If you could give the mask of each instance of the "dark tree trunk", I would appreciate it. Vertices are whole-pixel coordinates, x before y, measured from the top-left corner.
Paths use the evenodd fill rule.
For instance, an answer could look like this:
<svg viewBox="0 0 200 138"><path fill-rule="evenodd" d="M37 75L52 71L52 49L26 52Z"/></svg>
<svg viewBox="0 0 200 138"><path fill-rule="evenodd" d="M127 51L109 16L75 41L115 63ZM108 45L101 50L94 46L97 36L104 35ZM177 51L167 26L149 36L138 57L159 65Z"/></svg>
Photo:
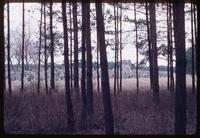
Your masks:
<svg viewBox="0 0 200 138"><path fill-rule="evenodd" d="M197 12L197 16L194 15L195 19L194 17L194 23L196 19L197 20L197 24L195 23L195 27L197 25L198 33L197 31L196 33L198 34L195 34L196 38L195 43L196 41L196 46L195 55L196 53L195 57L196 61L198 61L198 57L200 56L200 46L199 48L200 42L200 17L199 19L200 11L200 5L196 0L195 4L197 5L197 10L196 8ZM199 67L200 69L200 64L199 62L196 62L196 69L195 67L197 78L197 87L198 85L197 89L197 93L196 91L197 97L199 97L200 85L200 72ZM197 130L199 133L200 128L199 130L199 125L197 125ZM196 109L199 109L199 105L198 108Z"/></svg>
<svg viewBox="0 0 200 138"><path fill-rule="evenodd" d="M172 89L173 85L173 61L172 56L173 58L172 45L172 26L171 21L172 23L171 14L171 3L168 3L167 6L167 47L168 45L167 52L168 50L167 54L168 53L167 57L168 55L167 62L167 89L173 91L173 87Z"/></svg>
<svg viewBox="0 0 200 138"><path fill-rule="evenodd" d="M167 88L169 91L170 79L170 37L169 22L169 5L167 2Z"/></svg>
<svg viewBox="0 0 200 138"><path fill-rule="evenodd" d="M134 2L134 9L135 23L135 28L136 32L135 30L136 34L136 46L135 44L136 48L136 82L137 94L139 91L139 84L138 71L138 37L137 24L136 10L136 7Z"/></svg>
<svg viewBox="0 0 200 138"><path fill-rule="evenodd" d="M195 74L194 69L194 32L193 27L194 29L193 25L194 21L193 23L194 18L193 20L193 14L194 10L193 12L194 8L193 10L193 5L191 2L191 29L192 43L192 92L195 93L195 76L194 72Z"/></svg>
<svg viewBox="0 0 200 138"><path fill-rule="evenodd" d="M74 121L73 112L71 96L70 89L70 82L69 65L69 58L68 41L67 23L66 8L66 1L64 0L62 2L62 14L63 22L64 38L64 58L65 74L65 97L66 101L67 115L67 119L68 129L70 132L74 132Z"/></svg>
<svg viewBox="0 0 200 138"><path fill-rule="evenodd" d="M195 51L198 49L196 49L197 43L197 29L198 21L196 21L196 20L198 16L196 16L196 9L197 11L195 4L196 4L198 3L194 3L193 5L194 13L193 11L194 19L193 17L194 21L194 42L195 40L194 47L194 64L197 64L196 60L197 62L196 57L199 57L197 56ZM194 70L194 79L196 75L195 75L197 70L196 69L195 67ZM194 91L196 91L195 84L194 82ZM195 82L195 79L194 80Z"/></svg>
<svg viewBox="0 0 200 138"><path fill-rule="evenodd" d="M99 93L100 91L100 76L99 69L100 71L99 64L99 51L100 47L98 46L100 46L98 33L97 34L97 89ZM104 15L104 7L105 7L103 3L102 2L103 8L103 12L102 10L103 13L103 17Z"/></svg>
<svg viewBox="0 0 200 138"><path fill-rule="evenodd" d="M120 15L120 93L122 90L122 4L121 2Z"/></svg>
<svg viewBox="0 0 200 138"><path fill-rule="evenodd" d="M46 4L44 1L44 49L45 47L44 51L45 65L45 86L46 94L48 94L48 85L47 70L48 70L47 65L48 64L47 61L47 47L46 32Z"/></svg>
<svg viewBox="0 0 200 138"><path fill-rule="evenodd" d="M0 71L1 78L0 76L0 82L3 82L4 84L2 85L0 85L0 90L1 92L5 92L5 49L4 40L5 39L4 36L4 26L3 28L4 24L4 4L2 1L0 4L0 27L1 25L0 30L1 34L0 32L0 39L1 37L0 42L0 53L1 51L0 58L0 68L1 66ZM1 107L3 110L4 106L3 108L3 103L2 101ZM3 97L2 100L3 101Z"/></svg>
<svg viewBox="0 0 200 138"><path fill-rule="evenodd" d="M85 69L86 65L85 67L85 44L86 46L85 37L85 32L86 30L85 25L86 27L85 22L85 9L86 3L82 3L82 69L81 84L81 95L82 99L81 114L81 127L80 125L81 129L88 127L87 126L86 122L87 120L87 98L85 84L86 86L85 78L86 74L84 73L86 72Z"/></svg>
<svg viewBox="0 0 200 138"><path fill-rule="evenodd" d="M147 2L146 4L146 15L147 29L148 43L148 47L149 53L148 51L149 61L149 66L150 80L150 88L153 89L153 82L152 77L153 79L152 69L152 65L151 67L152 63L152 53L151 55L152 51L152 46L150 38L151 38L150 30L149 21L149 16L148 18L149 14L148 11L149 13L149 6Z"/></svg>
<svg viewBox="0 0 200 138"><path fill-rule="evenodd" d="M196 52L197 38L197 25L198 25L196 20L198 16L196 16L196 9L197 11L195 4L197 3L194 3L193 6L194 12L193 12L194 26L194 57L195 61L194 59L194 64L197 64L196 60L197 62L196 58L196 54L195 50ZM196 73L196 68L194 68L194 77ZM194 91L196 91L195 84L194 82Z"/></svg>
<svg viewBox="0 0 200 138"><path fill-rule="evenodd" d="M102 77L101 82L102 89L103 103L104 110L105 128L106 134L114 134L114 125L112 107L110 93L109 77L108 73L108 69L107 56L105 42L105 37L104 30L105 32L104 25L104 21L102 13L102 4L100 3L95 3L96 8L97 26L97 32L99 37L100 55L101 74Z"/></svg>
<svg viewBox="0 0 200 138"><path fill-rule="evenodd" d="M37 89L38 95L40 92L40 66L41 60L40 62L41 58L41 47L42 39L41 41L42 37L42 11L43 13L42 2L41 4L41 11L40 24L40 28L39 26L40 31L39 44L39 51L38 64L38 82Z"/></svg>
<svg viewBox="0 0 200 138"><path fill-rule="evenodd" d="M114 2L114 18L115 32L115 46L114 59L115 59L114 64L114 95L116 95L116 83L117 75L116 77L117 73L117 28L116 24L117 26L116 21L116 6Z"/></svg>
<svg viewBox="0 0 200 138"><path fill-rule="evenodd" d="M116 53L117 55L116 56L117 60L116 58L117 64L116 62L117 67L116 65L117 69L117 74L116 78L117 82L116 81L117 87L117 93L119 93L119 32L118 27L119 29L119 24L118 17L119 17L118 13L119 15L118 8L119 10L118 5L120 4L116 3L117 5L117 23L116 21L117 25L117 29L116 33L117 31L116 38L117 36L117 40L116 51L117 49Z"/></svg>
<svg viewBox="0 0 200 138"><path fill-rule="evenodd" d="M173 12L174 30L175 43L176 57L176 85L175 104L175 133L178 134L186 134L186 61L185 42L185 36L184 13L184 3L173 3Z"/></svg>
<svg viewBox="0 0 200 138"><path fill-rule="evenodd" d="M74 36L74 92L75 90L76 94L79 94L79 79L78 64L78 36L77 21L77 3L75 2L73 2L73 20Z"/></svg>
<svg viewBox="0 0 200 138"><path fill-rule="evenodd" d="M25 38L24 29L25 28L24 21L24 13L25 15L24 10L24 0L23 0L22 7L22 66L21 81L21 92L25 91L24 90L24 36Z"/></svg>
<svg viewBox="0 0 200 138"><path fill-rule="evenodd" d="M8 27L7 32L8 30L7 35L7 63L8 69L7 67L8 75L8 91L11 96L12 94L11 80L10 67L10 59L11 61L10 56L10 11L9 4L9 0L7 0L7 23Z"/></svg>
<svg viewBox="0 0 200 138"><path fill-rule="evenodd" d="M70 19L70 77L71 75L70 80L70 84L71 92L73 92L73 85L72 78L73 74L72 61L72 16L71 18L72 14L71 16L72 12L71 7L72 3L70 1L69 5L69 9Z"/></svg>
<svg viewBox="0 0 200 138"><path fill-rule="evenodd" d="M119 53L119 45L118 30L118 3L116 3L116 6L114 3L114 10L115 26L115 56L114 71L114 93L116 96L116 90L118 94L119 92L119 64L118 59L119 55L118 57ZM117 7L117 12L116 10Z"/></svg>
<svg viewBox="0 0 200 138"><path fill-rule="evenodd" d="M50 47L51 45L50 49L51 48L50 52L51 58L51 91L54 90L55 90L55 86L54 73L54 39L53 28L53 24L52 26L53 22L53 21L52 17L53 19L52 15L53 17L52 12L52 4L53 6L52 0L51 0L50 5L50 36L51 42Z"/></svg>
<svg viewBox="0 0 200 138"><path fill-rule="evenodd" d="M159 86L158 75L158 71L157 54L157 44L156 23L155 7L155 3L150 3L149 7L150 13L150 31L151 35L152 51L152 63L151 67L152 65L153 83L153 100L157 106L159 103Z"/></svg>
<svg viewBox="0 0 200 138"><path fill-rule="evenodd" d="M92 115L94 111L93 110L93 90L92 73L92 58L91 41L91 34L90 30L91 32L90 25L90 3L86 3L85 6L85 29L86 43L87 59L87 92L88 108L88 114L91 115Z"/></svg>

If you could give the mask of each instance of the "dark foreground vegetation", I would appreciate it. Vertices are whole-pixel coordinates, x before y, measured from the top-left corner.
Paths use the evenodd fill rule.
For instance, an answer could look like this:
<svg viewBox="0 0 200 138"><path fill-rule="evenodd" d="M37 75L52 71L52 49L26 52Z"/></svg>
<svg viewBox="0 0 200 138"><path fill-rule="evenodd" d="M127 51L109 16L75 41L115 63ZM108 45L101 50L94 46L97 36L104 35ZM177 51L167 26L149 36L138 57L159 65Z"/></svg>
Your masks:
<svg viewBox="0 0 200 138"><path fill-rule="evenodd" d="M69 134L67 127L67 114L65 108L66 108L64 92L58 89L57 92L50 95L46 95L45 92L38 95L37 92L29 90L22 93L14 92L11 98L6 92L4 95L4 123L5 133L14 134ZM137 95L135 91L122 91L119 95L115 96L111 93L112 100L115 134L131 134L135 135L160 134L175 134L175 115L175 111L174 94L173 94L166 90L160 90L160 103L158 106L154 106L152 99L152 93L147 90L142 90ZM84 129L80 129L81 107L80 99L74 94L72 94L73 107L74 111L75 126L76 132L73 134L105 134L104 126L103 111L102 94L94 92L94 113L93 118L88 118L88 125ZM191 88L187 88L187 115L186 134L194 134L196 131L196 101L195 94L191 93Z"/></svg>

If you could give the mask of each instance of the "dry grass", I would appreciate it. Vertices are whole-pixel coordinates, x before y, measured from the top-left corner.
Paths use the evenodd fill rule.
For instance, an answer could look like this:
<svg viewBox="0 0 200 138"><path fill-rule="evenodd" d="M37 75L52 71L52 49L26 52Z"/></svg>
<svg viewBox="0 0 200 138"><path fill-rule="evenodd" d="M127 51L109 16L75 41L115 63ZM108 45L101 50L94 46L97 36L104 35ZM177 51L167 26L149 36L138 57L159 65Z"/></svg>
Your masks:
<svg viewBox="0 0 200 138"><path fill-rule="evenodd" d="M132 91L136 89L136 78L124 78L122 82L122 89L126 91ZM139 78L139 84L140 90L149 90L150 86L150 79L148 78ZM167 87L167 77L160 77L159 79L159 83L160 89L161 89L165 90ZM25 87L26 85L29 90L30 88L34 90L36 88L37 80L33 80L35 81L25 81ZM55 82L58 90L61 91L64 89L64 80L59 80ZM191 75L186 75L186 82L187 88L188 88L192 86L192 80ZM20 81L16 80L14 81L12 81L12 87L15 89L19 89L21 84L20 85ZM97 81L95 78L93 81L93 86L94 90L97 90ZM111 90L113 90L113 86L114 80L113 78L110 78L110 86ZM44 81L41 81L42 84L40 85L44 86ZM50 81L48 85L50 86ZM9 86L7 85L6 85L7 87ZM100 80L101 82L101 79ZM80 82L79 83L80 85Z"/></svg>
<svg viewBox="0 0 200 138"><path fill-rule="evenodd" d="M68 134L67 129L67 124L65 108L66 108L63 90L62 87L57 86L57 93L53 93L51 96L44 93L37 95L34 83L31 85L27 85L24 94L19 94L19 87L16 87L13 92L13 96L11 98L6 92L4 95L4 128L6 133L35 134ZM124 83L126 86L122 92L115 97L112 94L112 102L114 118L115 132L118 134L133 134L137 135L160 134L174 134L174 122L175 118L174 113L174 95L168 91L161 87L160 96L160 105L157 107L153 105L152 98L152 93L146 88L142 86L148 84L142 83L141 86L140 91L137 96L133 88L136 83L131 84L130 80L125 80ZM104 122L103 115L102 98L101 93L94 92L94 113L93 118L87 119L92 123L89 124L87 129L81 130L79 129L80 123L80 116L81 106L80 99L73 94L72 96L75 121L76 134L104 134ZM187 134L194 134L196 129L196 96L192 94L190 89L188 86L187 99Z"/></svg>

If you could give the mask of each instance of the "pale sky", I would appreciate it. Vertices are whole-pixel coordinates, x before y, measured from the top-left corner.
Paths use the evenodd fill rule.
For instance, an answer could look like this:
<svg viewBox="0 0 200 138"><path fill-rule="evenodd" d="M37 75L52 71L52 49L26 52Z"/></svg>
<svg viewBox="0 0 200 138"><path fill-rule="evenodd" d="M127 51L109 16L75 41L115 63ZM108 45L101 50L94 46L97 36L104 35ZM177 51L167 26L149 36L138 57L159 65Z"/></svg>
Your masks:
<svg viewBox="0 0 200 138"><path fill-rule="evenodd" d="M31 35L33 38L33 40L36 40L36 36L38 36L39 35L35 33L39 31L39 25L38 20L40 20L40 15L39 8L40 10L40 5L35 3L26 3L25 6L25 20L26 30L27 32L29 28L30 29ZM12 32L16 31L21 32L22 20L22 4L18 3L13 3L11 4L10 5L10 18L11 38L11 42L14 37L15 37ZM128 60L126 59L131 60L132 63L136 63L135 39L135 32L132 31L131 33L124 33L122 36L123 42L127 43L129 43L124 45L123 44L124 48L122 52L122 58ZM188 39L191 39L190 31L190 25L191 27L190 21L187 20L190 19L190 14L187 14L185 17L186 40L186 47L188 47L191 45L188 41ZM156 18L159 20L166 20L166 13L163 13L161 8L156 8ZM135 29L134 23L126 23L124 21L122 27L123 31L127 31ZM108 61L114 61L114 51L111 51L110 47L107 48L107 53ZM134 19L134 17L133 10L132 11L128 10L123 10L123 16L125 15L129 16L130 19ZM160 26L162 27L166 27L166 21L159 21L161 22L157 22L157 32L161 30ZM92 45L96 47L96 44L92 42L96 40L96 28L94 32L93 30L91 35ZM59 56L55 57L55 62L59 64L63 64L63 56ZM109 24L111 25L105 24L105 28L110 30L114 30L114 21L113 21ZM6 16L7 18L6 8L7 6L4 7L5 11L4 15L5 19L5 35L7 35L7 25ZM113 7L107 4L105 4L105 8L104 12L105 12L109 9L113 15ZM158 65L167 65L167 61L160 59L158 59ZM142 14L139 12L137 12L137 19L145 19L146 17ZM61 11L60 4L54 4L53 10L58 9ZM62 23L57 23L56 25L58 29L58 30L62 32ZM167 44L166 38L161 41L162 42L158 41L158 46L162 44ZM96 61L96 55L94 50L93 55L93 61ZM145 12L145 9L139 8L136 9L139 11ZM157 36L157 39L160 39L164 33L162 34ZM144 56L139 55L139 62L143 57ZM95 8L94 4L91 4L91 9ZM111 37L111 36L106 35L106 39ZM190 8L190 4L189 3L189 8L185 8L188 10ZM81 36L81 32L79 32L79 37ZM96 15L95 11L93 11L93 14ZM15 63L14 59L12 59L12 62ZM79 38L80 43L81 42L81 38ZM31 10L28 13L27 10ZM113 39L115 37L113 36L112 36ZM91 17L93 16L91 13ZM81 21L81 17L77 17L80 18ZM165 34L166 32L164 28ZM81 46L79 43L79 47ZM145 26L144 31L146 28ZM48 18L47 21L48 23ZM12 45L11 48L12 50ZM132 8L133 9L133 5Z"/></svg>

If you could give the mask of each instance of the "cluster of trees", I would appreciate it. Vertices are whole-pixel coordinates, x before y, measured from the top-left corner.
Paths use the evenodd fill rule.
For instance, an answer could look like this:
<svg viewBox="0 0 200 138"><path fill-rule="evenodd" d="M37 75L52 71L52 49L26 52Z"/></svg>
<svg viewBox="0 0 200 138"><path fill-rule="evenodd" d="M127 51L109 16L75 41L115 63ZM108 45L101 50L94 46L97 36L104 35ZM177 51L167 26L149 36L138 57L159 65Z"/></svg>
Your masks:
<svg viewBox="0 0 200 138"><path fill-rule="evenodd" d="M82 105L81 116L81 128L85 128L88 120L87 118L91 118L94 113L93 104L92 62L91 29L91 16L90 3L81 3L82 22L81 27L81 46L79 49L78 31L79 28L77 18L78 17L77 2L68 2L70 18L67 18L66 1L63 0L61 5L62 9L62 19L63 31L65 79L65 91L66 107L68 123L68 129L71 133L75 131L74 122L74 112L73 112L71 96L72 92L76 93L78 98L81 92L81 101ZM167 54L168 88L173 92L175 87L176 99L175 110L175 126L176 134L186 134L186 59L185 40L184 9L184 3L166 3L167 19ZM138 58L139 50L142 46L146 46L146 56L149 63L150 78L151 88L153 92L153 100L155 105L159 105L159 87L158 64L158 54L159 49L157 45L156 4L147 2L142 6L146 9L145 13L146 21L141 21L137 20L137 14L136 5L134 2L134 18L135 30L131 33L135 33L136 63L136 73L137 85L136 83L137 92L139 92L139 78L138 76L139 62ZM41 2L40 16L38 52L38 77L37 92L40 93L40 79L41 59L42 51L44 55L45 77L45 86L46 94L52 94L55 90L54 58L55 52L56 35L53 31L53 12L52 10L53 2L46 3L45 0ZM98 91L100 91L99 82L99 64L101 71L101 89L103 101L105 128L106 134L114 134L114 125L109 82L108 67L106 47L109 45L109 40L105 40L105 33L109 34L113 32L106 32L105 28L103 7L104 4L97 2L99 3L95 3L96 15L92 15L96 18L96 27L97 37L96 50L97 48ZM122 89L122 31L122 11L124 7L122 3L113 3L112 5L114 9L114 47L115 54L114 71L114 95L116 96ZM196 18L195 5L191 4L192 45L191 54L193 86L193 91L195 91L195 65L195 39L197 35L196 26ZM10 33L9 0L8 0L7 7L7 31L7 61L8 83L8 90L11 96L12 95L12 91L10 69L11 71L10 62ZM22 12L22 23L21 52L21 91L24 92L24 68L25 50L25 42L24 3L23 1ZM144 41L138 41L139 37L139 25L140 21L146 28L146 45L142 44ZM47 60L49 50L51 75L50 82L50 86L48 86L47 69L48 65ZM78 70L79 62L78 60L79 50L81 51L81 84L79 87L79 75ZM174 84L173 56L174 52L176 59L176 87ZM4 52L1 54L3 62L5 57ZM72 46L74 46L73 50L74 54L72 56ZM73 68L72 67L72 59L74 59ZM49 22L45 19L49 16ZM0 52L5 50L1 47ZM72 80L72 71L74 77ZM6 67L2 63L2 67Z"/></svg>

